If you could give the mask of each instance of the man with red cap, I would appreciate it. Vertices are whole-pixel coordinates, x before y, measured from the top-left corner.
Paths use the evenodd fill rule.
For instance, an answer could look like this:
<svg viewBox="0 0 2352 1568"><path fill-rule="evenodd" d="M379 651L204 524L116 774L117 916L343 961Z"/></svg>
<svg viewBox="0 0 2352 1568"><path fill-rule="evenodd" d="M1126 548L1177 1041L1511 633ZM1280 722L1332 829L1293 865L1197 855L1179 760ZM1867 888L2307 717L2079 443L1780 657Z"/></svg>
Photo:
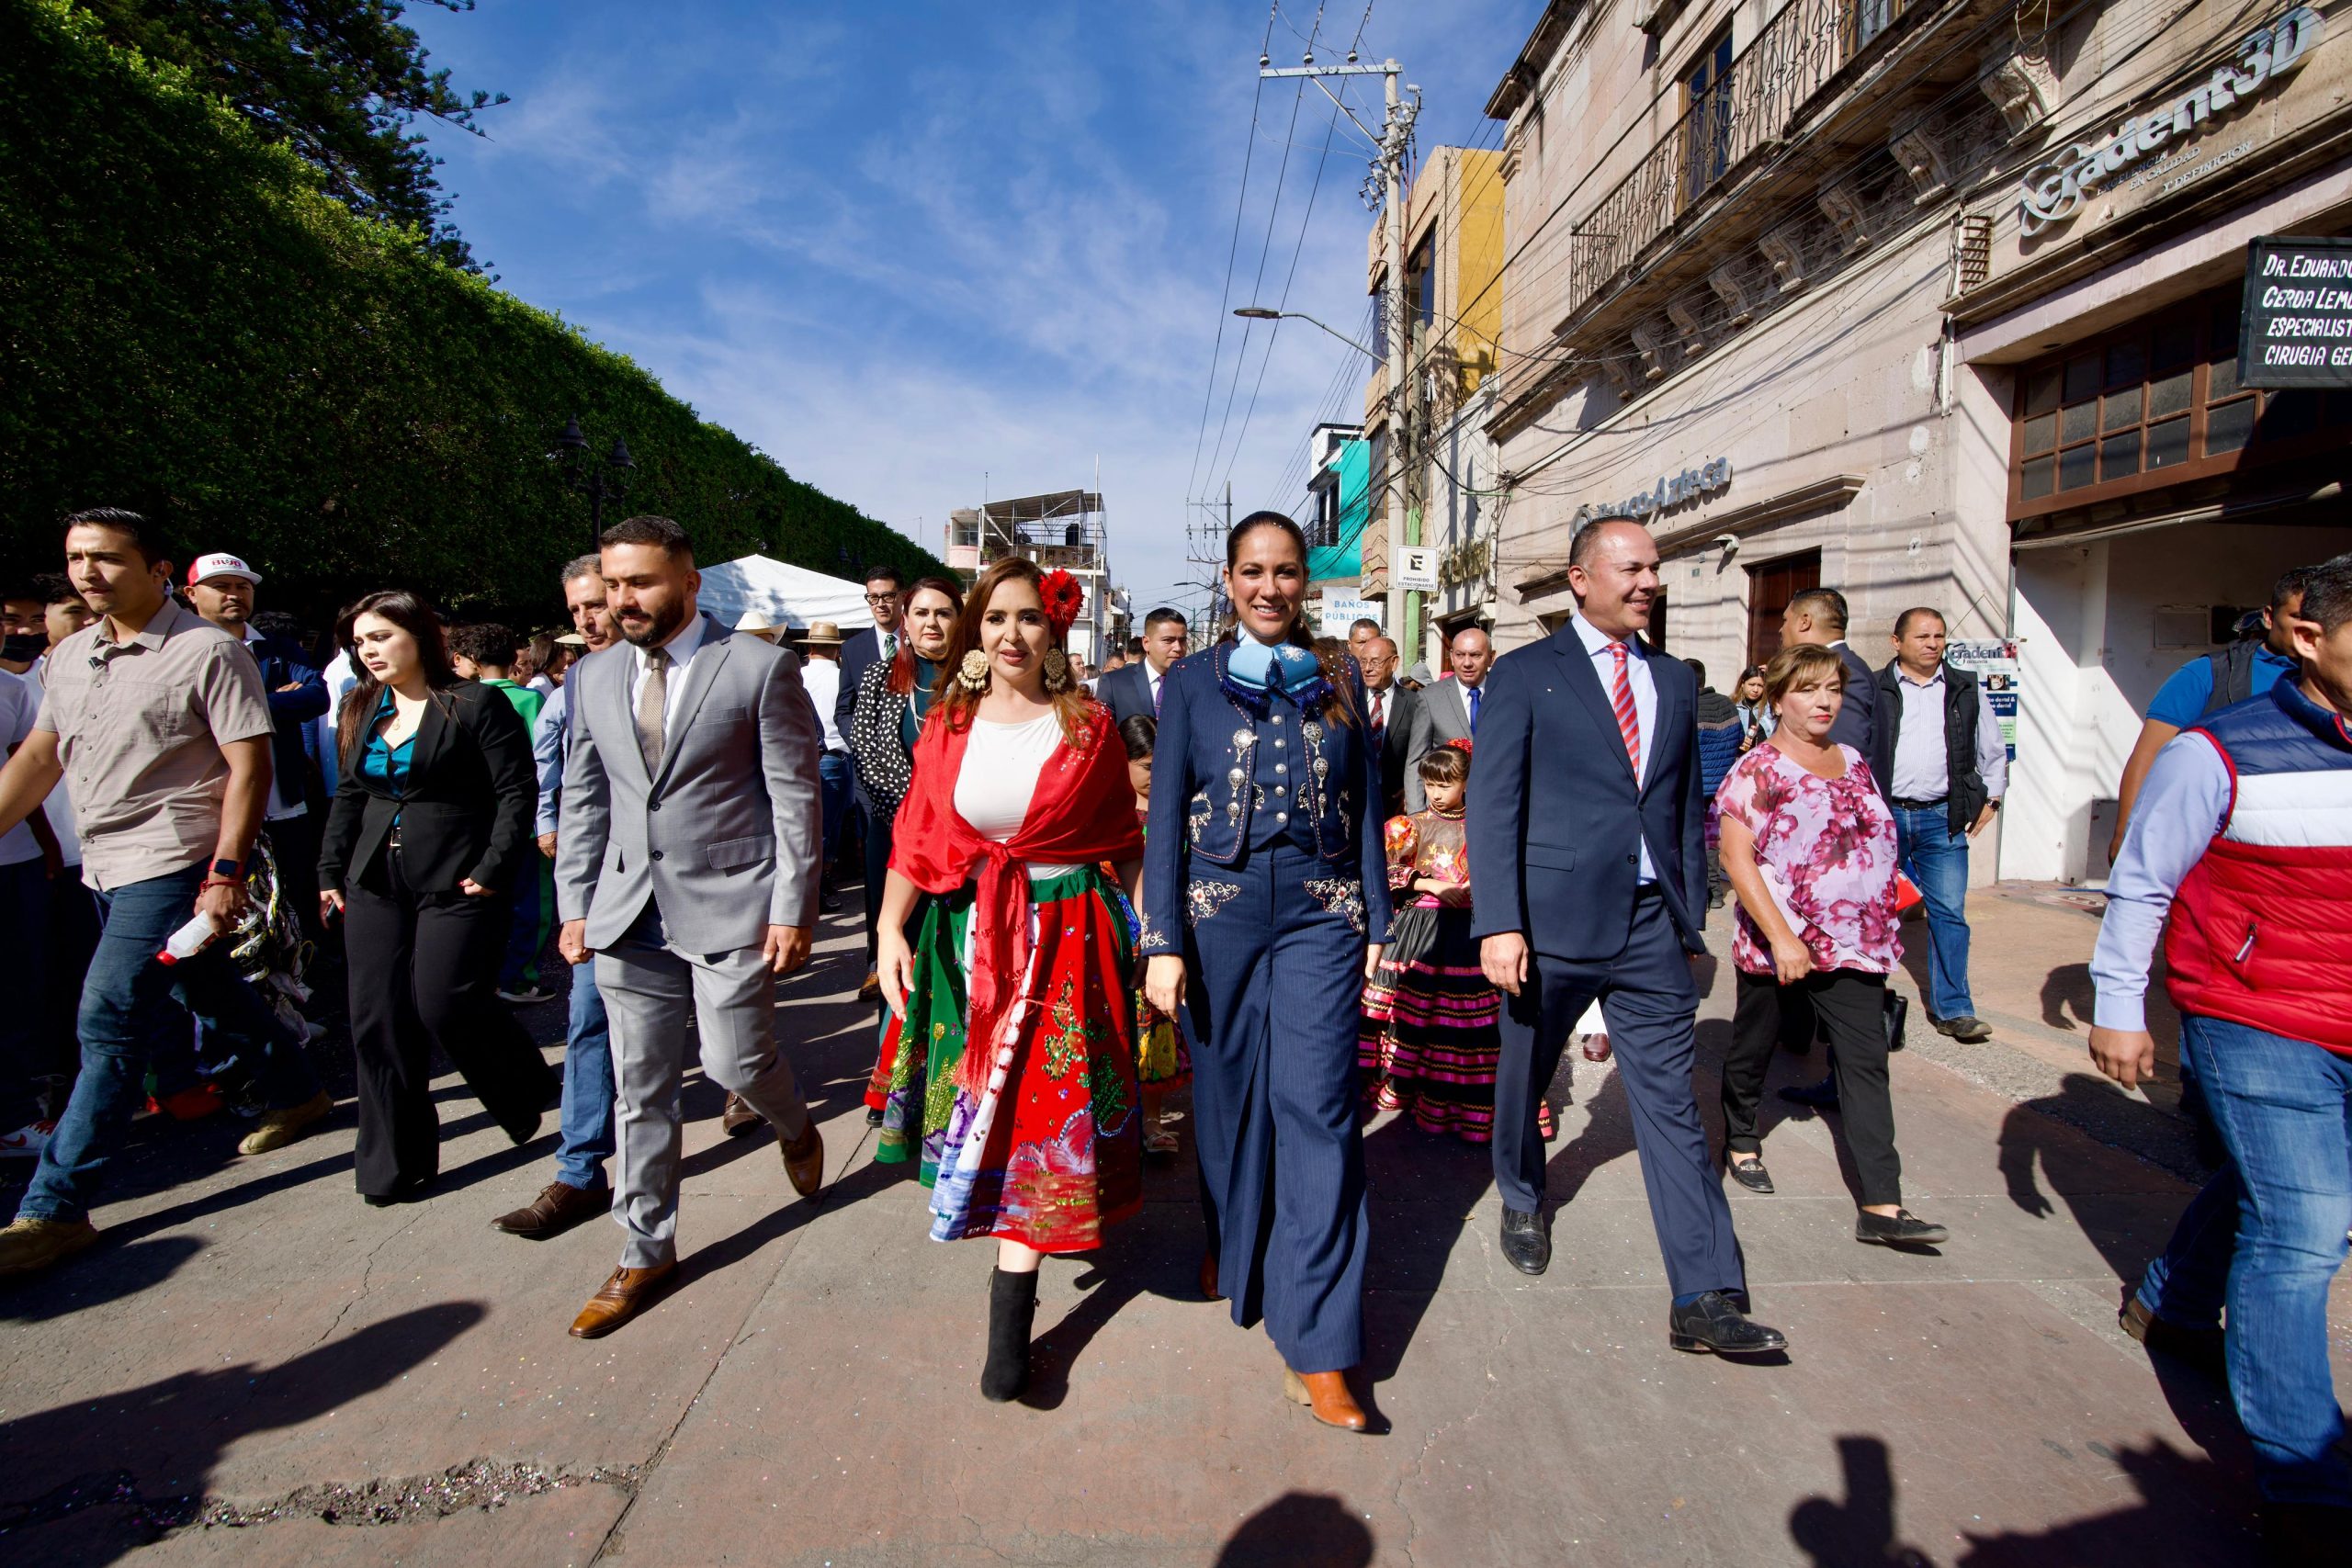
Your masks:
<svg viewBox="0 0 2352 1568"><path fill-rule="evenodd" d="M272 791L265 814L266 828L277 865L280 886L314 941L319 936L316 867L325 795L302 743L303 728L327 711L328 698L322 674L298 643L259 633L250 623L261 575L233 553L215 552L198 556L187 571L187 593L198 616L243 641L259 664L274 728Z"/></svg>

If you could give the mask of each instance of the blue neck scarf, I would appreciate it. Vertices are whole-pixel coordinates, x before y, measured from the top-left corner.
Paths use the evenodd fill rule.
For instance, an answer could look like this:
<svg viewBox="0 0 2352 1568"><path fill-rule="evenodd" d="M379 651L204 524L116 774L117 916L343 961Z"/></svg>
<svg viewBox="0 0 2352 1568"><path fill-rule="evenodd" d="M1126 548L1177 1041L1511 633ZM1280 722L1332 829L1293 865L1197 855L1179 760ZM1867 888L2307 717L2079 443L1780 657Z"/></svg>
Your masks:
<svg viewBox="0 0 2352 1568"><path fill-rule="evenodd" d="M1332 690L1314 652L1287 642L1267 646L1244 635L1237 638L1222 663L1221 683L1227 692L1253 714L1262 717L1272 698L1278 695L1304 712L1320 705Z"/></svg>

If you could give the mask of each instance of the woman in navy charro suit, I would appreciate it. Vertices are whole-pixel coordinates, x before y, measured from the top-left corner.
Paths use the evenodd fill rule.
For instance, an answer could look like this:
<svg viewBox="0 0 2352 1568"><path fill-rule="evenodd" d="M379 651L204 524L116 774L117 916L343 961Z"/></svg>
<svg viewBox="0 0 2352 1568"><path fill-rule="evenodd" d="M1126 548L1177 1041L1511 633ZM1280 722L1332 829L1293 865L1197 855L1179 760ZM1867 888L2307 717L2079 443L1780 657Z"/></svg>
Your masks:
<svg viewBox="0 0 2352 1568"><path fill-rule="evenodd" d="M1363 687L1351 665L1338 689L1315 658L1300 622L1307 551L1295 523L1264 511L1244 519L1228 535L1225 585L1238 624L1225 640L1174 665L1164 678L1146 851L1142 940L1149 999L1169 1013L1185 1007L1193 1038L1193 1111L1210 1247L1201 1272L1204 1295L1229 1294L1235 1323L1247 1328L1262 1317L1286 1364L1285 1392L1328 1424L1362 1431L1366 1423L1342 1376L1363 1358L1362 1289L1367 1235L1353 1029L1369 942L1388 925L1378 754L1365 743Z"/></svg>

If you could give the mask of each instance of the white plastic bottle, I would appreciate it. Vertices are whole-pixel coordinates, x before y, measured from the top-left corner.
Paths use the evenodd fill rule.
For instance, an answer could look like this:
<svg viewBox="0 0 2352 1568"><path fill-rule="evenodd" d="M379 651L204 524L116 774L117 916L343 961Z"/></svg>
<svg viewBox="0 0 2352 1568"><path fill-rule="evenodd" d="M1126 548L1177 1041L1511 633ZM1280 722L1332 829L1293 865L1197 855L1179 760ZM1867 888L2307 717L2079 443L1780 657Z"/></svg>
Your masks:
<svg viewBox="0 0 2352 1568"><path fill-rule="evenodd" d="M199 912L192 919L171 934L163 949L157 955L157 962L168 966L197 954L209 945L219 935L219 927L210 913Z"/></svg>

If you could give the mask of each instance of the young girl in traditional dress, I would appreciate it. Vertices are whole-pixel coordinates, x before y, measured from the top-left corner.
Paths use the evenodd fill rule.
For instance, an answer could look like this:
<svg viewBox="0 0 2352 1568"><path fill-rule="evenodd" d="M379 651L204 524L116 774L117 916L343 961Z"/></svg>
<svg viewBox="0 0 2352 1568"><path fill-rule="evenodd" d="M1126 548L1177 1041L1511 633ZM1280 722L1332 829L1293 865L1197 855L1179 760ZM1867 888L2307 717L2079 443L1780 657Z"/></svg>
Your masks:
<svg viewBox="0 0 2352 1568"><path fill-rule="evenodd" d="M1457 739L1423 756L1416 767L1429 801L1426 810L1390 819L1385 828L1388 877L1396 913L1376 975L1363 988L1359 1056L1371 1105L1377 1110L1408 1110L1417 1127L1481 1144L1490 1141L1498 1054L1499 992L1483 976L1477 939L1471 934L1471 891L1464 833L1464 799L1471 760L1470 743ZM1553 1135L1547 1104L1538 1112L1544 1137Z"/></svg>
<svg viewBox="0 0 2352 1568"><path fill-rule="evenodd" d="M920 1108L920 1132L888 1118L876 1159L891 1163L919 1154L935 1240L989 1237L997 1242L982 1394L1001 1403L1024 1388L1040 1256L1099 1247L1103 1227L1141 1209L1132 941L1104 863L1135 892L1142 846L1124 752L1109 714L1077 682L1062 644L1083 594L1073 579L1014 557L990 567L973 588L941 663L949 673L915 743L910 787L899 811L877 934L880 979L897 1030L887 1103Z"/></svg>
<svg viewBox="0 0 2352 1568"><path fill-rule="evenodd" d="M1191 1080L1191 1060L1182 1035L1173 1020L1151 1006L1139 982L1135 992L1137 1073L1144 1116L1143 1148L1148 1155L1171 1156L1179 1151L1178 1136L1165 1125L1163 1108L1167 1094ZM1136 798L1138 829L1148 831L1152 761L1158 725L1151 716L1136 714L1121 722L1119 731L1128 761L1128 773ZM1139 916L1132 930L1140 934Z"/></svg>

